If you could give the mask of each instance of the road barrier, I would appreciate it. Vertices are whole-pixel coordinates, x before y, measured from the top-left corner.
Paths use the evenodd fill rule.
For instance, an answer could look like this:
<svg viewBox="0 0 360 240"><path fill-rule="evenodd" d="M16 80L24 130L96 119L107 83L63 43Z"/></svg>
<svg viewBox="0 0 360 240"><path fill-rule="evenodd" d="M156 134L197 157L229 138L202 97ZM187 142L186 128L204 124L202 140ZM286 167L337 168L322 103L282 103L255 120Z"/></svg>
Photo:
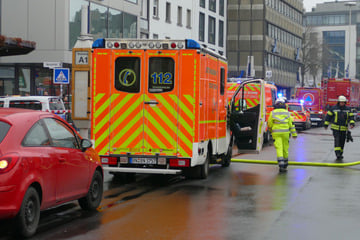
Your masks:
<svg viewBox="0 0 360 240"><path fill-rule="evenodd" d="M314 162L302 162L288 161L288 165L292 165L309 166L313 166L332 167L345 167L349 166L358 165L360 164L360 161L345 163L334 163ZM266 160L262 160L244 159L231 159L232 162L246 163L265 164L271 164L278 165L278 162L276 161Z"/></svg>

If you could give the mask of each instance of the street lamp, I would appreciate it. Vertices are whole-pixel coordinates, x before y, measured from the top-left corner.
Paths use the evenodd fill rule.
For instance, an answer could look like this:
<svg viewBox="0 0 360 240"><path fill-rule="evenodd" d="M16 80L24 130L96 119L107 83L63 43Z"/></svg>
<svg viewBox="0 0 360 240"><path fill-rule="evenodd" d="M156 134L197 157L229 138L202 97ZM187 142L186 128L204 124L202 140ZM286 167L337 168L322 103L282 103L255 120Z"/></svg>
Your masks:
<svg viewBox="0 0 360 240"><path fill-rule="evenodd" d="M344 68L345 77L348 78L350 77L350 52L351 36L351 8L352 6L356 6L356 2L346 2L344 5L349 7L349 22L348 26L349 32L348 49L348 63L345 69ZM345 68L345 63L344 66Z"/></svg>

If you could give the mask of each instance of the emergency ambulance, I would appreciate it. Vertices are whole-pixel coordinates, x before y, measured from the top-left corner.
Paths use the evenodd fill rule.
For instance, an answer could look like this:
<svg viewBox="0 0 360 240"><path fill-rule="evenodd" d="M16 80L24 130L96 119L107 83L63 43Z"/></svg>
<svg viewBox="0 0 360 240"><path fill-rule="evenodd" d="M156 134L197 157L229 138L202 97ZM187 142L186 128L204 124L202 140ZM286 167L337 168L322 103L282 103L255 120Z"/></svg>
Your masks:
<svg viewBox="0 0 360 240"><path fill-rule="evenodd" d="M244 92L243 101L246 101L243 103L245 109L256 107L257 105L261 103L260 96L261 98L260 90L261 92L261 86L258 82L254 82L250 83L246 79L236 78L228 78L227 81L228 101L230 101L234 93L239 85L243 82L247 82L244 87ZM264 131L263 133L264 143L268 142L271 135L269 130L267 126L267 122L271 111L274 110L274 106L277 95L277 87L271 82L266 81L262 81L265 87L264 91L265 95L265 112L266 110L265 125ZM235 99L235 106L240 106L241 104L239 101L241 95L240 93L239 98Z"/></svg>
<svg viewBox="0 0 360 240"><path fill-rule="evenodd" d="M304 105L302 101L300 101L293 99L295 100L290 100L288 101L290 102L286 103L288 110L290 113L293 119L293 122L296 128L298 129L305 130L311 128L312 123L311 122L310 116L310 112Z"/></svg>
<svg viewBox="0 0 360 240"><path fill-rule="evenodd" d="M228 119L230 115L225 85L227 74L227 62L224 57L192 40L149 40L115 39L98 39L93 43L91 85L92 91L91 102L91 137L104 165L104 170L114 174L127 173L182 174L191 178L207 178L209 170L209 164L220 164L225 167L230 165L232 150L231 132Z"/></svg>

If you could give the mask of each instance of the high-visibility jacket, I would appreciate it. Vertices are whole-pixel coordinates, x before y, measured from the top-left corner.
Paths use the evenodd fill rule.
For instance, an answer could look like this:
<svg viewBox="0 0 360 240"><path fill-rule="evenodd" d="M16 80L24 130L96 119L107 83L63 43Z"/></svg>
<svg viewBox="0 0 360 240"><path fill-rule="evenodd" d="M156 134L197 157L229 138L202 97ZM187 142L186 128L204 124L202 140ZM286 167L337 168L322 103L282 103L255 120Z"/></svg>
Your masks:
<svg viewBox="0 0 360 240"><path fill-rule="evenodd" d="M286 134L284 133L290 134L291 132L292 136L297 136L296 130L290 113L287 110L282 108L278 108L278 109L273 110L270 114L268 121L268 126L273 135L282 134Z"/></svg>
<svg viewBox="0 0 360 240"><path fill-rule="evenodd" d="M352 113L350 108L347 106L340 107L342 106L338 105L333 106L327 113L325 120L324 125L326 128L331 122L331 129L339 131L347 131L348 129L348 124L355 126L354 115L354 113Z"/></svg>

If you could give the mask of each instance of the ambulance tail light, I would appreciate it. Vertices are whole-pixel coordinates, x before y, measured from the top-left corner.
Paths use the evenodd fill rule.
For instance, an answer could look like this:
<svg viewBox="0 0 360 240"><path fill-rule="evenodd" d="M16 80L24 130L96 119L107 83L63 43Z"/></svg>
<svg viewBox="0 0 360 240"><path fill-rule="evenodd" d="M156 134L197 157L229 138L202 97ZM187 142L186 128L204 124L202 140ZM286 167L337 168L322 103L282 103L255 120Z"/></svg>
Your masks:
<svg viewBox="0 0 360 240"><path fill-rule="evenodd" d="M100 38L96 40L93 42L92 48L105 48L105 40L104 38Z"/></svg>
<svg viewBox="0 0 360 240"><path fill-rule="evenodd" d="M102 164L111 165L117 165L117 157L103 156L99 157L101 158L101 162Z"/></svg>
<svg viewBox="0 0 360 240"><path fill-rule="evenodd" d="M186 39L186 48L189 49L200 49L201 47L199 43L194 40L190 39Z"/></svg>
<svg viewBox="0 0 360 240"><path fill-rule="evenodd" d="M170 167L189 167L190 165L190 161L189 159L177 158L175 159L169 159L169 163Z"/></svg>

